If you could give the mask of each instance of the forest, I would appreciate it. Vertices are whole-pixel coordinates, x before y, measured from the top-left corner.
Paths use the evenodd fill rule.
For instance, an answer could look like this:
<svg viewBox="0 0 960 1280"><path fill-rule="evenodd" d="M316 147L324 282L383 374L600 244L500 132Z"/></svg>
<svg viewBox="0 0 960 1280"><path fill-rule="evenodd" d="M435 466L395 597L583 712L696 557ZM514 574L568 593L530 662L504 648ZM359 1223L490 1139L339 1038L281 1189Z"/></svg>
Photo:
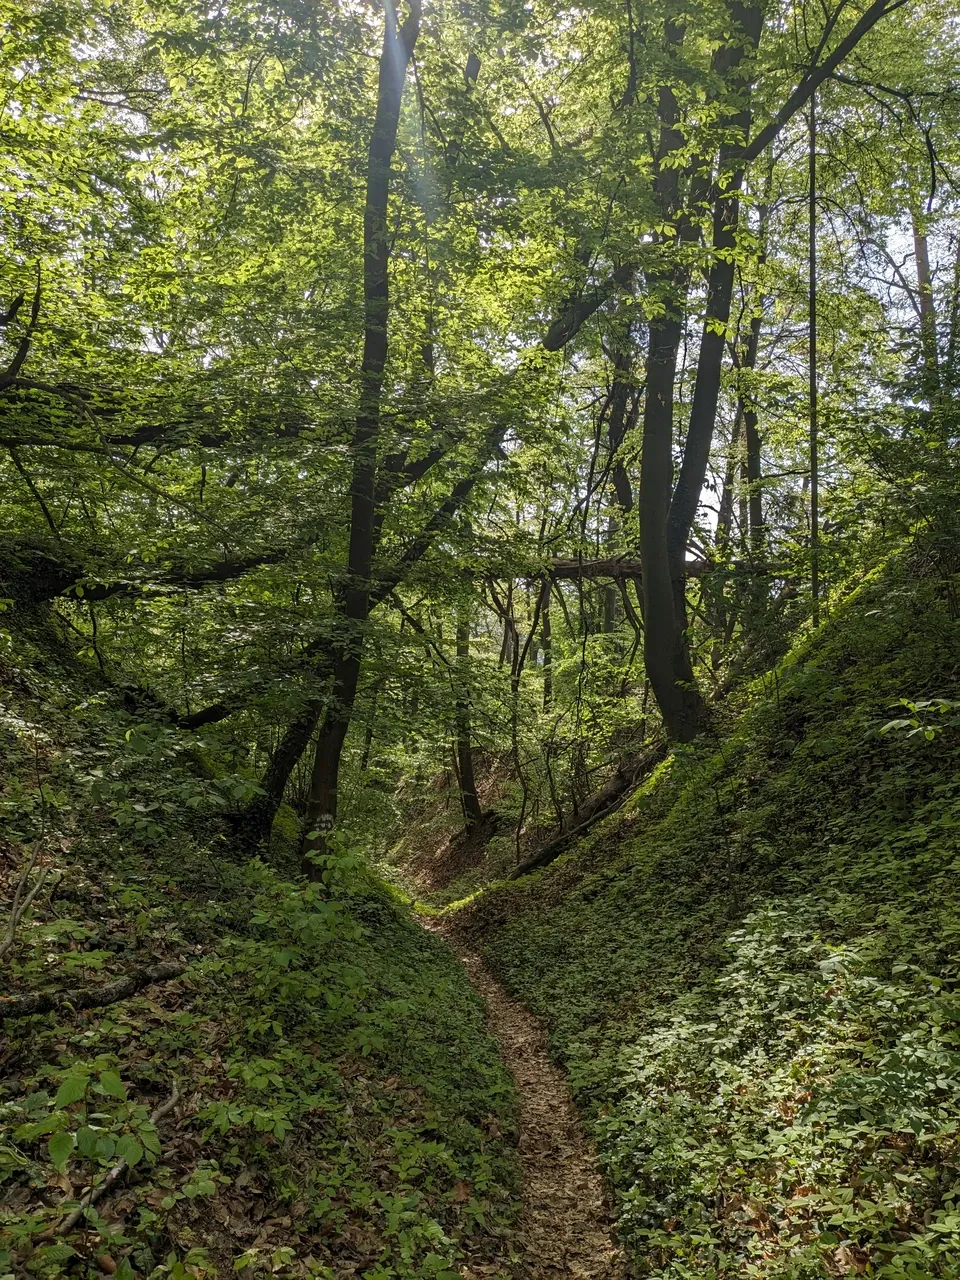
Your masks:
<svg viewBox="0 0 960 1280"><path fill-rule="evenodd" d="M942 0L0 0L0 1280L315 1277L326 1280L958 1280L960 1276L960 12Z"/></svg>

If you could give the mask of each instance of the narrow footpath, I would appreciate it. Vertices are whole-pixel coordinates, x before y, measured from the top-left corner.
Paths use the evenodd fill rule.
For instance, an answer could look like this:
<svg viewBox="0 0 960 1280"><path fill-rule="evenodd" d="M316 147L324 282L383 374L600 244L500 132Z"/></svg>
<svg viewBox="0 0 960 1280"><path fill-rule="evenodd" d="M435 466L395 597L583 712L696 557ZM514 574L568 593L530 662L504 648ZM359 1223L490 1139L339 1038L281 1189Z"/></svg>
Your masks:
<svg viewBox="0 0 960 1280"><path fill-rule="evenodd" d="M517 1003L485 968L480 957L467 947L447 923L430 919L424 925L445 938L458 957L486 1004L488 1027L500 1045L502 1058L515 1077L519 1098L519 1153L523 1177L523 1208L513 1243L518 1260L497 1268L497 1273L518 1280L583 1280L600 1276L608 1280L626 1280L624 1257L612 1236L612 1218L594 1147L583 1131L563 1073L549 1058L546 1030L541 1020ZM490 1273L465 1269L465 1280Z"/></svg>

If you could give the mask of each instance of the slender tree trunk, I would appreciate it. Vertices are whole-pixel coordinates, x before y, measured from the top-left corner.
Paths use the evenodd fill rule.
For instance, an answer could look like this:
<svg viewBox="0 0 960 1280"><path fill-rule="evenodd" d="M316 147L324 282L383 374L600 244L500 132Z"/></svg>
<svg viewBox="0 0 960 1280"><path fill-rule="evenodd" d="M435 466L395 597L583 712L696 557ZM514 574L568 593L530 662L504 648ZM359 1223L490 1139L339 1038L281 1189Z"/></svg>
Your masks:
<svg viewBox="0 0 960 1280"><path fill-rule="evenodd" d="M541 641L543 656L543 711L550 711L553 699L553 677L552 630L550 606L550 593L548 589L544 597L541 619Z"/></svg>
<svg viewBox="0 0 960 1280"><path fill-rule="evenodd" d="M766 532L764 522L761 449L762 445L756 399L748 386L739 393L738 412L743 411L746 477L749 497L749 547L755 563L761 561L765 553ZM756 369L765 300L758 280L747 344L740 367L749 374ZM758 210L758 237L760 249L757 265L761 273L767 259L767 232L773 184L773 158L772 149L768 153L764 195Z"/></svg>
<svg viewBox="0 0 960 1280"><path fill-rule="evenodd" d="M617 621L617 606L620 593L616 584L612 582L603 586L602 591L602 607L601 628L603 634L609 635L615 633ZM615 537L619 528L618 523L613 515L609 513L607 523L606 535L607 553L611 556L615 555Z"/></svg>
<svg viewBox="0 0 960 1280"><path fill-rule="evenodd" d="M949 319L946 360L943 380L946 388L951 391L955 389L960 381L957 367L960 348L960 237L958 237L954 250L954 265L949 312Z"/></svg>
<svg viewBox="0 0 960 1280"><path fill-rule="evenodd" d="M759 430L759 420L755 401L750 394L741 398L744 427L746 477L748 489L749 544L752 556L757 563L763 559L765 536L762 487L761 436ZM752 318L748 343L741 367L748 372L755 368L762 320L759 308Z"/></svg>
<svg viewBox="0 0 960 1280"><path fill-rule="evenodd" d="M743 400L739 399L738 403L728 449L718 511L715 545L718 555L722 557L728 555L732 539L734 494L736 480L742 461L743 413Z"/></svg>
<svg viewBox="0 0 960 1280"><path fill-rule="evenodd" d="M626 515L632 511L634 502L630 479L622 460L618 455L628 430L634 425L636 412L636 390L633 384L633 326L629 323L622 339L615 347L612 359L614 371L609 404L608 427L608 442L612 463L611 476L616 497L621 510Z"/></svg>
<svg viewBox="0 0 960 1280"><path fill-rule="evenodd" d="M732 535L734 494L735 484L742 465L742 448L744 404L742 396L738 401L726 459L719 504L715 540L714 544L718 558L723 559L730 554ZM728 608L725 583L717 590L716 603L711 611L710 624L714 635L712 649L712 665L715 670L723 660L725 650L724 638L727 632L728 617L732 609Z"/></svg>
<svg viewBox="0 0 960 1280"><path fill-rule="evenodd" d="M468 835L482 820L482 811L476 787L473 748L471 738L471 726L468 664L470 647L470 631L467 616L465 612L457 619L456 644L457 671L456 675L457 687L455 691L456 705L456 759L465 828Z"/></svg>
<svg viewBox="0 0 960 1280"><path fill-rule="evenodd" d="M316 873L315 855L324 853L336 819L340 764L357 692L362 658L363 632L370 610L371 573L379 523L376 510L377 462L383 377L388 348L390 240L387 223L391 163L395 149L406 69L419 33L420 0L412 0L407 19L399 29L392 0L386 0L383 49L380 58L377 107L369 146L363 236L364 303L365 313L364 342L360 374L360 395L352 442L351 518L346 583L337 593L336 604L340 623L330 700L317 740L308 801L304 850L304 870L309 876Z"/></svg>
<svg viewBox="0 0 960 1280"><path fill-rule="evenodd" d="M809 386L809 460L810 482L810 533L812 620L815 628L820 623L819 540L819 447L817 353L817 272L816 215L817 185L816 158L817 133L816 128L816 93L810 97L809 122L808 177L808 229L809 283L808 288L809 344L808 376Z"/></svg>
<svg viewBox="0 0 960 1280"><path fill-rule="evenodd" d="M360 772L364 773L368 770L372 749L380 691L383 681L378 681L373 690L371 704L368 714L364 733L363 748L359 768Z"/></svg>
<svg viewBox="0 0 960 1280"><path fill-rule="evenodd" d="M921 214L912 206L911 215L916 271L917 275L921 346L929 398L935 400L940 390L940 380L937 321L929 257L928 240Z"/></svg>
<svg viewBox="0 0 960 1280"><path fill-rule="evenodd" d="M615 584L606 584L603 589L602 626L602 633L609 635L616 631L618 590Z"/></svg>

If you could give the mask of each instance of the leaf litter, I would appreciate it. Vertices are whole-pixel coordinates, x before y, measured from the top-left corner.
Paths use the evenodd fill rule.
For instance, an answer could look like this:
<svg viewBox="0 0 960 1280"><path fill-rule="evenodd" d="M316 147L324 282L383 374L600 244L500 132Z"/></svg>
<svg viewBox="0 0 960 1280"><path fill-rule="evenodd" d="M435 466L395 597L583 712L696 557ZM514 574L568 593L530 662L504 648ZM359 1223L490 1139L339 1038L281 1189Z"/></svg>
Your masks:
<svg viewBox="0 0 960 1280"><path fill-rule="evenodd" d="M500 1045L502 1059L513 1075L517 1086L520 1136L518 1153L522 1171L523 1205L515 1234L510 1238L513 1256L496 1266L464 1266L464 1280L507 1276L511 1280L593 1280L627 1280L626 1257L613 1236L611 1206L594 1147L582 1128L564 1074L549 1056L545 1023L511 997L447 921L427 919L424 927L443 936L459 959L486 1006L488 1028Z"/></svg>

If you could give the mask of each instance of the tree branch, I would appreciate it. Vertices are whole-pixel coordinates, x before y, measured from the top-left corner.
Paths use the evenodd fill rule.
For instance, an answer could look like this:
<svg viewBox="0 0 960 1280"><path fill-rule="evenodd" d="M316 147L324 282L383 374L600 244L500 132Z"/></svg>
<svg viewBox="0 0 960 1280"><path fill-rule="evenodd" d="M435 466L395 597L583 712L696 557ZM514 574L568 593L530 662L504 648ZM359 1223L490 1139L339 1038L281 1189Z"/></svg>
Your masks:
<svg viewBox="0 0 960 1280"><path fill-rule="evenodd" d="M740 166L748 164L759 157L770 143L774 141L784 127L807 103L820 84L833 73L879 20L906 4L908 0L874 0L851 30L824 61L808 70L775 117L743 150L736 159L736 164Z"/></svg>
<svg viewBox="0 0 960 1280"><path fill-rule="evenodd" d="M62 1223L49 1229L35 1238L39 1240L47 1240L66 1235L77 1225L84 1213L85 1209L98 1201L118 1180L130 1166L126 1160L121 1158L108 1172L103 1181L95 1187L91 1187L73 1211L66 1217ZM169 1098L152 1112L148 1122L155 1127L161 1119L172 1111L180 1097L176 1084Z"/></svg>
<svg viewBox="0 0 960 1280"><path fill-rule="evenodd" d="M79 1010L106 1006L124 999L151 985L178 977L185 972L187 965L177 962L164 962L125 976L98 988L75 988L57 992L37 993L13 997L0 996L0 1020L31 1016L61 1009Z"/></svg>
<svg viewBox="0 0 960 1280"><path fill-rule="evenodd" d="M26 330L10 363L0 375L0 390L7 388L14 383L28 355L39 315L41 302L41 277L39 263L37 269L37 282L31 308L31 315ZM7 315L7 322L14 316L19 308L20 303L18 301Z"/></svg>

